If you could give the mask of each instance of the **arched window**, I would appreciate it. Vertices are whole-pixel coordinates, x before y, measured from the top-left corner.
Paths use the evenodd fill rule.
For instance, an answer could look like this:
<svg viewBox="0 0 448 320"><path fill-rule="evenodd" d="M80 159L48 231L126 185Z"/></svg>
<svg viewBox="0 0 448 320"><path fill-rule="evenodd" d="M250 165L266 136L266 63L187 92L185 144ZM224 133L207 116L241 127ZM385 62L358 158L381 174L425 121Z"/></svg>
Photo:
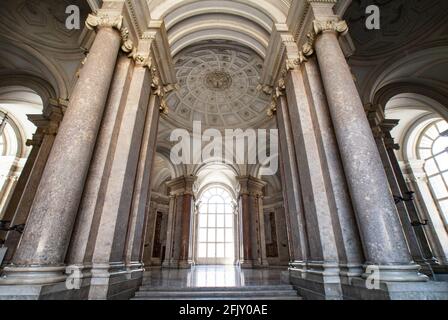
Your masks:
<svg viewBox="0 0 448 320"><path fill-rule="evenodd" d="M448 223L448 123L443 120L438 120L427 126L427 127L422 133L418 142L418 154L421 160L425 160L424 168L428 178L428 182L434 199L439 209L446 224Z"/></svg>
<svg viewBox="0 0 448 320"><path fill-rule="evenodd" d="M230 264L234 262L235 258L235 244L234 217L232 199L228 191L221 187L212 187L203 193L200 199L198 218L197 255L197 262L205 264Z"/></svg>

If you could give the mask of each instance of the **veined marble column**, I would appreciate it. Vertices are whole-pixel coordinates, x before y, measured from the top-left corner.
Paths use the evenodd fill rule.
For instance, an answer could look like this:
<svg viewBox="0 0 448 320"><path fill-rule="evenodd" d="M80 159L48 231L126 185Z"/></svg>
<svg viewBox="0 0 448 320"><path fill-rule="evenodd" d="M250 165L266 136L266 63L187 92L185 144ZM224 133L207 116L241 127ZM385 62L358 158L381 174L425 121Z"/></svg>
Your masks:
<svg viewBox="0 0 448 320"><path fill-rule="evenodd" d="M91 264L96 236L99 225L100 212L104 199L105 190L107 185L107 181L104 177L110 175L110 160L108 160L109 154L114 148L118 134L118 124L121 118L118 114L122 114L125 105L126 99L134 68L133 61L124 54L120 54L117 61L109 95L108 98L95 149L89 170L80 205L78 210L78 214L67 258L70 265L83 269L88 273Z"/></svg>
<svg viewBox="0 0 448 320"><path fill-rule="evenodd" d="M36 151L34 158L28 158L31 163L31 168L29 174L26 174L26 183L21 191L17 189L17 193L21 193L17 200L8 207L8 210L14 210L14 214L10 226L26 224L31 206L39 184L40 180L57 133L59 122L62 117L62 111L58 111L54 110L50 116L53 120L48 119L42 116L32 116L31 119L38 127L37 133L30 142L33 146L33 151ZM5 245L9 248L4 260L9 262L12 258L21 237L21 234L15 231L9 231L5 239Z"/></svg>
<svg viewBox="0 0 448 320"><path fill-rule="evenodd" d="M170 189L170 193L174 198L174 204L170 204L170 208L169 227L167 242L166 257L163 265L166 267L183 268L189 268L192 262L189 259L189 253L191 237L190 233L194 204L193 185L197 178L193 176L183 176L172 180L167 183L167 184ZM167 244L169 240L171 244Z"/></svg>
<svg viewBox="0 0 448 320"><path fill-rule="evenodd" d="M264 222L262 202L263 189L267 183L250 176L237 177L240 184L240 225L242 236L242 253L240 257L241 267L246 268L251 268L255 266L267 266L268 264L266 254L264 227Z"/></svg>
<svg viewBox="0 0 448 320"><path fill-rule="evenodd" d="M130 221L134 192L140 192L142 186L138 185L139 190L135 190L139 161L144 139L145 123L149 108L149 100L151 93L151 86L155 76L152 71L150 63L150 40L139 40L139 50L142 54L141 59L135 59L131 78L123 109L119 114L120 120L118 127L117 138L111 151L108 156L110 168L108 175L102 178L108 180L104 192L104 199L98 212L99 216L99 223L93 250L92 263L92 281L89 295L89 299L106 299L113 290L110 286L117 285L121 281L125 281L123 275L127 273L125 263L126 237Z"/></svg>
<svg viewBox="0 0 448 320"><path fill-rule="evenodd" d="M145 127L136 178L134 189L134 194L133 198L126 245L126 261L127 267L131 272L135 270L140 270L143 266L141 259L144 234L144 230L146 218L146 206L150 198L150 185L151 179L150 175L152 170L156 147L159 118L159 102L157 97L154 93L150 98L146 119Z"/></svg>
<svg viewBox="0 0 448 320"><path fill-rule="evenodd" d="M344 22L315 20L314 24L315 40L315 48L328 101L332 120L338 143L360 231L366 258L366 266L372 265L379 269L381 280L386 281L426 281L428 278L418 273L419 266L412 261L402 229L388 183L377 148L349 67L338 41L338 32L345 32L347 27ZM328 17L332 11L329 6ZM371 275L366 273L365 277Z"/></svg>
<svg viewBox="0 0 448 320"><path fill-rule="evenodd" d="M173 255L174 231L174 226L176 214L177 200L178 195L170 193L169 198L168 220L167 223L167 236L165 254L162 265L164 267L170 267Z"/></svg>
<svg viewBox="0 0 448 320"><path fill-rule="evenodd" d="M398 124L399 120L385 119L383 108L380 106L368 110L368 119L372 128L373 135L388 179L392 194L397 197L406 197L407 188L404 181L395 153L395 149L399 148L395 144L389 132ZM403 201L396 204L399 216L411 255L415 262L419 263L422 267L423 271L428 275L432 275L433 272L431 266L434 259L430 249L425 235L422 229L413 227L412 222L417 221L421 221L412 202L410 203ZM400 175L403 185L399 183Z"/></svg>
<svg viewBox="0 0 448 320"><path fill-rule="evenodd" d="M308 255L308 248L302 199L301 197L302 193L297 167L294 142L292 137L291 126L286 98L285 96L280 96L278 106L279 109L276 113L279 132L280 144L280 150L282 155L282 159L284 186L283 190L287 205L287 211L290 229L292 250L290 253L292 259L295 264L303 264Z"/></svg>
<svg viewBox="0 0 448 320"><path fill-rule="evenodd" d="M4 269L2 283L19 283L40 284L63 281L64 262L84 185L102 117L121 41L120 31L122 20L120 15L113 16L109 12L109 19L102 18L95 20L97 34L70 100L64 119L61 124L39 185L22 239L13 258L13 264Z"/></svg>

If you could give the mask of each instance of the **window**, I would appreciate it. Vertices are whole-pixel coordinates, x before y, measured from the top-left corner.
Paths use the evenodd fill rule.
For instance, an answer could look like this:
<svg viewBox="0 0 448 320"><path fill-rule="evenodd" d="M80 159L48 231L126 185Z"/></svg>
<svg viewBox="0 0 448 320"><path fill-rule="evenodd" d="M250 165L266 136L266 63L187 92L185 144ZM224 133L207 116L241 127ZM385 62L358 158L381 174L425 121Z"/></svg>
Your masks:
<svg viewBox="0 0 448 320"><path fill-rule="evenodd" d="M234 251L234 219L232 199L229 193L224 189L220 187L212 187L201 196L198 217L197 253L198 263L215 264L233 263L235 254Z"/></svg>
<svg viewBox="0 0 448 320"><path fill-rule="evenodd" d="M448 220L448 123L443 120L439 120L428 126L421 135L418 146L419 158L425 160L425 171L428 177L428 181L434 198L445 221L446 224Z"/></svg>

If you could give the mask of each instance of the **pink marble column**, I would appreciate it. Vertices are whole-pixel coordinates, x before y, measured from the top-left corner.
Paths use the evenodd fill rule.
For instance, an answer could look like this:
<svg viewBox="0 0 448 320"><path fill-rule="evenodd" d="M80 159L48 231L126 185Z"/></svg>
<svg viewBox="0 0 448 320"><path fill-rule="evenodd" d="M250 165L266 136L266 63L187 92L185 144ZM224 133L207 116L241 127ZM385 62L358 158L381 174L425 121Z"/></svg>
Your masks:
<svg viewBox="0 0 448 320"><path fill-rule="evenodd" d="M284 188L283 192L285 201L287 204L286 209L289 222L290 238L292 249L290 253L292 260L298 264L306 260L308 255L307 233L306 233L303 204L301 199L302 194L297 167L295 148L292 135L290 118L289 118L287 101L285 96L280 96L278 104L278 110L276 114L279 132L280 146L280 150L282 157L282 171Z"/></svg>
<svg viewBox="0 0 448 320"><path fill-rule="evenodd" d="M332 120L352 200L356 214L365 253L367 265L375 265L379 267L381 272L381 281L426 281L426 277L421 276L418 272L419 267L411 259L388 183L377 148L349 67L339 44L336 31L326 27L317 37L315 44L315 48L329 105Z"/></svg>
<svg viewBox="0 0 448 320"><path fill-rule="evenodd" d="M121 41L120 32L110 27L100 27L87 59L71 97L70 102L52 149L34 200L23 236L13 260L13 264L4 269L2 283L43 283L56 282L66 279L63 274L65 257L93 151L113 73Z"/></svg>
<svg viewBox="0 0 448 320"><path fill-rule="evenodd" d="M150 193L151 173L156 147L159 118L159 102L156 95L151 95L147 114L142 144L134 189L134 194L132 202L131 214L129 223L126 247L126 265L131 271L142 268L142 261L141 261L144 232L146 218L147 204L150 199Z"/></svg>
<svg viewBox="0 0 448 320"><path fill-rule="evenodd" d="M12 226L26 224L31 206L44 170L48 157L55 139L56 132L44 130L42 130L42 140L39 147L35 149L37 154L33 162L32 168L15 209L13 218L10 225ZM4 260L9 262L12 258L22 235L15 231L10 231L5 238L5 245L9 248Z"/></svg>
<svg viewBox="0 0 448 320"><path fill-rule="evenodd" d="M89 263L92 259L95 239L99 223L99 212L103 202L107 181L104 177L110 175L110 167L108 159L109 153L113 150L116 143L118 132L117 124L120 120L120 114L123 110L125 102L125 98L128 92L133 70L133 61L124 54L120 54L116 63L114 74L104 114L87 178L78 212L69 250L67 260L70 265L75 265L80 268Z"/></svg>

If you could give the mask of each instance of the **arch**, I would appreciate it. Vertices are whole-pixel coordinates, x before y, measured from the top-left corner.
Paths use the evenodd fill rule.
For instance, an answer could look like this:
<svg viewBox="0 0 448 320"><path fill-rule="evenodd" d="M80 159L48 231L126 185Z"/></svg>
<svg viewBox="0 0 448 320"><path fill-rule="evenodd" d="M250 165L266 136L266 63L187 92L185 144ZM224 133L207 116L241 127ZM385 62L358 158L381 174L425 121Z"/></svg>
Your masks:
<svg viewBox="0 0 448 320"><path fill-rule="evenodd" d="M421 48L390 64L384 63L376 70L365 84L365 88L370 91L364 91L367 96L364 97L365 101L380 102L384 106L388 99L397 94L405 92L413 92L426 95L440 101L443 105L447 105L448 97L448 82L445 75L448 68L448 46L441 46L430 48Z"/></svg>
<svg viewBox="0 0 448 320"><path fill-rule="evenodd" d="M69 81L64 76L62 71L52 62L39 51L23 43L18 42L12 43L0 38L0 45L3 49L0 55L1 59L0 66L0 82L9 81L9 79L18 83L19 80L25 80L27 85L40 94L45 103L49 96L64 99L69 99Z"/></svg>
<svg viewBox="0 0 448 320"><path fill-rule="evenodd" d="M238 4L247 8L252 8L269 17L273 23L282 23L286 21L287 13L278 7L278 1L258 0L235 0L233 2ZM168 0L166 1L154 1L154 5L150 5L149 9L151 13L151 17L156 20L161 20L167 17L169 13L177 11L179 8L186 7L191 4L195 2L194 0ZM207 5L209 10L214 7L222 6L222 1L209 1ZM201 5L206 6L202 2Z"/></svg>

